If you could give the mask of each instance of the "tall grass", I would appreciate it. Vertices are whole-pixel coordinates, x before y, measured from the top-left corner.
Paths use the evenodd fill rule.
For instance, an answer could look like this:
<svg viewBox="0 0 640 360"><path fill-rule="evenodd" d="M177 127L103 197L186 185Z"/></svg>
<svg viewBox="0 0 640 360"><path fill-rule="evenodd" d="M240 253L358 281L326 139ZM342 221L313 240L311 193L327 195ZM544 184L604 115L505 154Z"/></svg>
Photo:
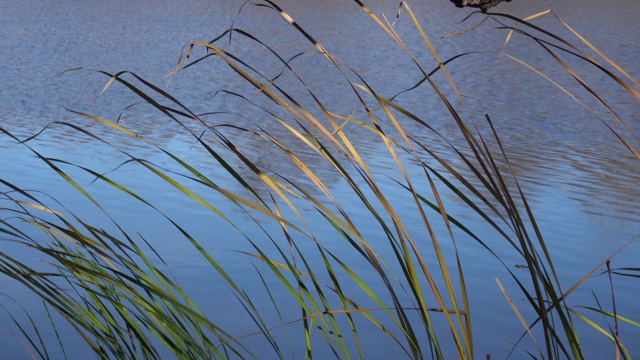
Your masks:
<svg viewBox="0 0 640 360"><path fill-rule="evenodd" d="M400 48L421 74L420 82L430 86L462 141L453 141L430 124L428 114L413 113L392 98L386 98L364 78L330 52L272 0L265 0L258 4L277 12L344 81L355 102L353 114L336 114L311 83L294 68L294 58L285 58L255 35L233 27L210 42L196 41L186 48L175 71L195 71L211 62L229 67L259 94L226 91L224 95L250 105L263 116L251 126L212 122L163 89L130 72L104 73L109 79L104 90L118 82L172 122L176 130L188 134L242 191L222 186L189 159L159 146L156 150L174 162L177 171L131 155L117 144L70 122L54 122L107 145L128 159L125 163L142 168L231 225L252 250L241 252L253 261L264 288L259 299L238 282L198 238L135 190L95 170L48 157L30 145L31 138L21 140L2 128L3 134L26 147L111 219L89 190L74 180L66 169L80 170L162 215L222 278L255 325L255 334L231 334L205 315L178 283L166 274L151 241L124 229L114 219L112 233L36 193L2 180L5 213L0 226L4 240L27 246L44 259L45 267L0 252L1 273L18 281L42 298L47 310L70 324L100 358L162 358L168 351L179 358L260 357L264 349L249 348L244 340L260 335L276 357L290 356L278 333L283 327L303 335L304 356L369 357L363 329L398 348L405 358L475 358L472 298L482 295L468 291L460 239L475 241L505 267L519 294L508 291L503 279L497 283L523 328L522 337L514 339L514 349L536 358L584 358L577 320L584 321L613 341L618 357L631 358L617 331L619 322L639 325L614 309L590 308L592 315L609 317L616 327L605 329L569 302L569 296L599 269L610 266L610 257L575 284L563 284L527 197L511 170L508 155L489 114L483 119L466 119L464 108L465 101L448 70L460 56L443 60L417 17L405 2L400 5L397 17L407 17L435 62L427 63L414 54L420 48L405 42L390 20L376 15L358 0L354 0ZM607 96L595 92L563 58L568 55L613 81L638 101L640 84L559 18L567 32L576 36L574 43L529 22L539 16L556 16L550 12L523 19L495 12L483 20L498 24L505 32L504 57L520 63L598 116L583 100L532 65L509 53L509 40L516 36L530 39L532 49L546 52L626 130L626 134L603 118L602 123L640 160L633 144L638 140L607 102ZM229 50L229 43L248 40L284 69L275 77L261 72L259 63L250 63ZM447 199L453 195L492 229L498 239L489 241L448 211ZM253 158L240 140L246 138L280 153L287 162L286 172L269 169ZM33 357L48 358L49 340L40 335L38 320L29 325L15 320ZM145 142L144 138L117 121L73 110L77 114ZM370 159L362 138L384 152L395 169L383 170ZM496 249L508 245L519 255L524 273L502 262ZM318 163L348 186L348 195L334 193ZM246 231L247 226L226 213L231 206L245 215L262 234ZM408 127L428 134L445 146L446 152L417 136ZM283 293L298 306L295 310L281 306ZM273 313L265 313L264 300L270 303L280 321L272 323ZM227 200L223 206L209 199L212 192ZM527 308L511 300L516 296L526 298ZM531 348L519 345L523 337L531 337ZM276 126L287 136L274 136L269 129ZM296 81L295 85L277 80L285 75ZM626 269L624 275L637 276L637 269ZM401 207L410 206L414 212L410 217ZM54 339L64 348L65 338Z"/></svg>

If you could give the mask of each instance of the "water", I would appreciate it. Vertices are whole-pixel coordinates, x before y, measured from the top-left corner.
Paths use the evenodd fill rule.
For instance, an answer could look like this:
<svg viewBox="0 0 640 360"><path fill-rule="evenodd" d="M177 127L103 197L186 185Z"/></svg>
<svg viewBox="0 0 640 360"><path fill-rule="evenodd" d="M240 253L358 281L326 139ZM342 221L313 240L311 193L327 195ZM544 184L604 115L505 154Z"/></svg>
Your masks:
<svg viewBox="0 0 640 360"><path fill-rule="evenodd" d="M188 69L173 77L166 76L175 67L181 47L197 39L209 40L228 29L241 4L237 1L68 1L61 3L46 1L1 2L0 23L0 125L23 139L55 121L82 125L130 154L173 169L177 166L156 151L156 145L187 159L215 181L234 192L242 189L180 129L148 106L140 105L121 112L139 99L117 84L100 95L108 77L90 70L64 71L79 68L115 72L127 69L168 90L196 112L225 111L206 120L248 127L258 125L289 142L293 140L252 105L215 92L224 88L259 98L251 87L219 62ZM493 50L493 55L470 55L448 66L467 106L460 113L482 125L483 114L490 113L508 154L512 168L529 199L566 290L621 246L640 235L640 214L636 202L640 194L639 164L596 117L535 74L510 60L498 55L507 32L490 29L493 24L463 36L443 39L435 45L444 59L469 50ZM248 258L231 250L251 250L232 227L141 168L125 163L128 156L58 123L28 144L44 155L82 165L110 175L134 189L193 233L250 292L264 294ZM371 83L384 96L392 96L421 80L418 70L357 6L347 1L286 1L279 2L306 30ZM125 228L140 231L167 261L173 275L181 281L207 314L237 335L255 331L242 309L235 311L233 297L196 253L158 214L128 199L76 169L65 167ZM559 16L632 75L639 74L638 49L632 39L640 30L637 1L527 1L515 0L496 9L521 17L553 8ZM460 234L456 234L471 294L483 295L473 298L476 355L504 358L522 330L495 283L496 276L516 294L507 274L485 250ZM0 145L1 177L25 188L45 191L90 221L110 227L107 219L24 147L4 137ZM275 48L286 59L312 47L271 10L247 6L234 23ZM348 116L355 108L345 80L334 72L321 55L308 54L291 62L331 110ZM457 24L469 12L435 0L410 3L432 39L473 26L481 17ZM620 129L542 50L515 36L506 52L532 64L586 101L606 123ZM398 103L419 114L429 114L430 124L459 144L454 125L428 86L424 85L398 97ZM611 104L632 129L638 130L638 105L595 70L582 75L598 91L611 96ZM246 134L225 130L255 163L282 174L292 171L285 155L261 146ZM513 269L519 260L454 197L445 195L448 211L471 224ZM230 50L272 76L283 70L266 51L237 36ZM3 314L0 320L1 359L28 358L11 321ZM311 153L298 149L340 200L351 196L343 180ZM615 278L618 310L638 322L636 304L637 286L626 278ZM570 297L572 305L595 305L590 290L597 290L605 309L609 301L605 276L594 277ZM398 177L393 160L363 132L357 147L380 169ZM122 114L121 123L150 141L135 140L68 112L67 108L113 120ZM431 70L434 63L404 14L397 26L418 57ZM38 300L12 282L2 278L1 290L38 316ZM592 358L612 357L614 347L591 329L583 345ZM258 230L226 200L202 190L206 198L252 232ZM636 266L639 245L632 244L611 263L616 268ZM400 195L389 197L405 218L419 224L415 209ZM391 356L395 350L377 343L376 338L364 337L368 356ZM374 13L395 17L397 3L379 0L369 3ZM638 329L623 327L621 331L632 353L639 354ZM533 22L570 36L550 15ZM407 131L422 141L434 140L422 127L406 124ZM29 256L22 248L3 244L3 251L12 256ZM71 341L67 350L72 358L79 358L86 349ZM372 228L365 235L374 244L383 246L378 229ZM343 245L328 235L322 237L328 247L340 252ZM238 159L230 164L251 181L252 175ZM450 98L455 99L441 74L434 77ZM346 206L361 217L356 222L370 221L362 208ZM20 310L13 301L2 299L2 305L15 312ZM301 91L286 75L279 81ZM356 270L371 271L365 265L354 263ZM433 142L436 151L445 151L441 143ZM313 209L302 209L312 219ZM516 296L515 301L526 308L525 302ZM53 348L53 358L62 355ZM279 322L273 311L271 322Z"/></svg>

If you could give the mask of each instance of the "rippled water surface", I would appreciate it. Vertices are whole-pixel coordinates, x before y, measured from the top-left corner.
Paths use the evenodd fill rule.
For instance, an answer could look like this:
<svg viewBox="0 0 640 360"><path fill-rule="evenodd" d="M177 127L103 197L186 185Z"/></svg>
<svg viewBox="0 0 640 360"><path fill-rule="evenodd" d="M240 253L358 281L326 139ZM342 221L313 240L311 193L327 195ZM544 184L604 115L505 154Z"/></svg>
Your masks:
<svg viewBox="0 0 640 360"><path fill-rule="evenodd" d="M141 168L127 163L123 151L172 170L178 167L156 149L156 145L188 160L213 180L235 192L242 190L180 127L148 105L136 104L140 99L117 83L100 93L109 78L100 72L132 71L169 92L197 113L214 113L204 117L209 123L261 128L289 142L292 136L255 106L219 90L246 94L267 107L267 101L220 61L204 62L170 77L183 47L194 40L211 40L233 25L251 32L286 58L314 48L271 10L249 5L236 17L243 2L194 0L0 1L0 126L22 140L46 129L27 144L41 154L91 168L131 187L190 231L252 292L261 289L249 259L230 250L250 249L230 226ZM507 153L511 167L530 202L566 290L617 249L640 235L640 164L603 123L625 132L542 48L516 35L505 51L529 63L575 93L594 110L593 114L535 73L500 54L507 33L490 20L472 33L442 39L434 44L443 59L468 51L484 51L457 59L448 66L465 102L461 105L441 74L433 76L461 113L488 134L484 114L490 114ZM350 1L285 0L276 2L329 50L354 69L383 96L390 97L416 84L422 78L414 65L362 10ZM245 313L227 310L233 298L197 253L156 214L71 166L64 169L91 192L117 221L149 239L206 313L236 334L253 332L251 320L237 321ZM549 8L632 75L640 75L640 48L636 39L640 29L640 2L631 0L543 1L515 0L496 9L522 18ZM472 296L477 356L505 357L522 329L496 285L496 276L508 284L509 276L483 248L461 236L460 251ZM56 198L71 211L82 213L89 220L111 226L107 219L25 147L5 136L0 138L0 177L23 188L42 191ZM290 62L330 110L348 117L357 107L344 79L320 55L310 52ZM459 23L470 11L457 9L444 0L421 0L409 2L433 41L453 32L468 29L481 20L480 14ZM421 116L454 144L462 143L453 121L426 83L397 97L398 103ZM581 67L583 79L599 92L633 131L640 131L638 103L602 74L567 57L570 66ZM222 130L256 163L275 172L288 174L291 166L285 156L235 129ZM276 76L284 68L263 48L237 35L227 48L269 76ZM445 194L450 213L475 225L479 235L517 272L515 254L478 221L455 196ZM0 318L0 349L0 359L28 358L17 330L3 312ZM383 172L396 176L394 161L380 144L371 142L365 130L354 141L366 158ZM435 63L405 13L395 25L422 63L433 70ZM638 322L638 284L621 278L615 292L619 310ZM301 156L322 176L337 197L350 195L343 180L325 163L300 148ZM14 283L0 277L0 291L40 316L38 300ZM611 358L614 346L593 330L585 331L595 339L582 344L594 358ZM572 296L573 304L595 305L591 290L609 286L603 275L591 280ZM131 138L67 110L89 113L125 125L146 140ZM445 146L422 127L408 122L404 124L406 132L444 155ZM221 197L201 190L204 197L247 226L248 232L260 230ZM613 267L636 267L640 246L633 243L611 262ZM369 0L372 10L394 21L397 1ZM640 330L625 326L621 333L633 353L640 354ZM533 22L577 41L551 14ZM390 198L407 219L421 223L415 210L400 196ZM119 151L75 130L68 124L79 125L118 147ZM370 357L392 351L373 340L365 340ZM286 72L278 81L294 91L305 91ZM256 180L238 159L229 163L251 181ZM4 243L0 251L19 258L22 249ZM381 241L378 229L364 235L374 243ZM0 299L0 304L18 312L15 301ZM327 246L339 252L341 245L328 238ZM604 305L610 304L607 292L600 291ZM640 147L634 137L625 135L633 146ZM81 358L81 345L70 357ZM513 299L526 308L524 298ZM421 170L408 169L416 178Z"/></svg>

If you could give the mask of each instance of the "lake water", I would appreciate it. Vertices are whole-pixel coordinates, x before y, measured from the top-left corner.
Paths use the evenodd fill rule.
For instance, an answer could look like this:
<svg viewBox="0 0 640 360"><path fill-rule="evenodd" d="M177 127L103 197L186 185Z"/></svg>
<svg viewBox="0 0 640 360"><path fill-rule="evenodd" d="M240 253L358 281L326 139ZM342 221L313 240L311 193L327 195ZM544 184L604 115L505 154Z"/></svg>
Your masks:
<svg viewBox="0 0 640 360"><path fill-rule="evenodd" d="M155 148L159 146L188 160L221 185L235 192L242 189L179 128L149 106L138 105L123 112L127 106L140 100L117 83L101 95L108 77L86 69L134 72L170 92L197 113L224 112L207 117L208 121L251 127L259 125L277 137L290 138L273 120L246 103L216 91L238 91L261 101L258 93L218 60L204 63L169 77L182 48L193 40L211 40L233 24L259 37L286 58L313 48L283 20L266 8L248 6L235 18L243 2L194 0L11 1L0 0L0 126L22 139L34 134L55 121L79 124L133 155L170 169L178 168ZM640 235L640 164L599 119L533 72L499 54L507 33L491 20L472 33L441 39L435 45L443 59L468 51L486 51L451 62L449 68L466 104L453 103L467 119L475 120L485 131L483 115L489 113L505 146L511 166L529 200L556 264L565 291L613 252ZM248 244L225 222L141 168L129 164L119 167L128 157L63 125L53 125L28 144L44 155L105 172L134 189L191 232L250 293L264 294L250 259L231 250L251 250ZM289 0L276 2L331 52L353 68L383 96L390 97L418 83L421 75L401 51L356 4L345 0ZM225 285L193 249L156 213L72 168L64 167L125 228L143 234L167 262L174 275L207 314L236 336L256 331ZM632 0L536 1L514 0L495 9L521 18L550 8L633 76L640 75L640 51L636 38L640 30L640 2ZM517 304L528 307L504 269L479 245L460 235L458 244L471 294L476 357L504 358L523 330L494 281L497 276L506 285ZM109 227L108 219L23 146L4 136L0 141L0 177L28 189L45 192L88 220ZM345 83L319 54L307 54L291 62L332 111L348 116L355 107ZM457 9L447 1L421 0L408 2L433 40L471 27L481 20L480 14L459 23L471 11ZM539 47L516 35L506 51L528 62L579 95L603 119L617 130L621 128ZM430 120L430 124L458 145L461 140L451 119L427 85L398 96L398 103ZM582 69L581 76L607 100L632 130L640 131L638 104L610 80L576 61L570 59L570 65ZM445 192L448 211L471 225L517 274L520 258L452 195ZM254 162L275 172L288 174L290 165L283 154L258 145L244 133L226 132ZM265 50L237 36L229 50L273 76L282 69ZM640 289L632 278L615 277L617 312L640 322L637 301ZM5 313L0 313L0 359L28 359L16 328ZM591 289L607 309L611 302L606 275L592 278L569 298L572 305L596 306ZM396 177L394 161L380 144L369 142L364 132L356 146L375 167ZM584 351L595 359L614 357L613 344L575 319L583 331ZM0 277L0 292L19 302L37 318L45 315L35 297L13 282ZM396 26L429 70L435 64L405 12ZM338 197L349 194L347 184L325 163L317 162L311 152L304 157ZM149 141L130 138L69 112L65 108L89 113L111 120L117 119ZM221 197L198 189L213 203L251 232L260 229ZM391 358L398 350L368 334L364 338L366 358ZM640 245L633 242L611 262L614 268L637 267ZM621 325L621 335L632 353L640 355L640 329ZM439 152L445 149L420 127L407 123L404 129ZM393 21L398 2L374 0L367 2L376 14L385 14ZM400 193L390 198L410 223L421 219ZM577 42L551 14L533 22ZM75 339L66 350L70 358L81 358L86 349ZM1 251L16 257L30 256L23 249L4 243ZM381 242L380 230L372 227L364 235L374 244ZM15 302L3 296L0 303L15 314L21 312ZM453 102L454 96L441 73L434 77ZM230 164L251 181L250 173L237 159ZM342 245L329 237L326 246L339 252ZM271 357L267 348L255 351L259 357ZM361 222L368 221L364 211L354 206L353 213L363 212ZM61 352L54 345L51 358L60 358ZM307 207L303 212L312 220L315 211ZM296 87L285 74L280 82ZM293 321L299 314L297 310L285 318ZM357 262L356 269L372 271ZM275 295L285 293L274 284ZM420 169L408 169L418 178ZM637 149L638 142L625 135ZM514 359L527 355L516 351ZM271 322L279 323L273 311Z"/></svg>

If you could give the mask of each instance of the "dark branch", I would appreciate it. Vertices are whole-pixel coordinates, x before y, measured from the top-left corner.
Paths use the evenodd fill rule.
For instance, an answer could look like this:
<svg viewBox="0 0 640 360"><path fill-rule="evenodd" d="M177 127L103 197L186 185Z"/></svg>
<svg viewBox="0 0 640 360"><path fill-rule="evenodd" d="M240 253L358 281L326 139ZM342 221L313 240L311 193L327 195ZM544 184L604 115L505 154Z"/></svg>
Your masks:
<svg viewBox="0 0 640 360"><path fill-rule="evenodd" d="M497 5L503 1L507 2L512 0L449 0L452 2L458 7L477 7L481 9L481 11L486 12L490 8Z"/></svg>

